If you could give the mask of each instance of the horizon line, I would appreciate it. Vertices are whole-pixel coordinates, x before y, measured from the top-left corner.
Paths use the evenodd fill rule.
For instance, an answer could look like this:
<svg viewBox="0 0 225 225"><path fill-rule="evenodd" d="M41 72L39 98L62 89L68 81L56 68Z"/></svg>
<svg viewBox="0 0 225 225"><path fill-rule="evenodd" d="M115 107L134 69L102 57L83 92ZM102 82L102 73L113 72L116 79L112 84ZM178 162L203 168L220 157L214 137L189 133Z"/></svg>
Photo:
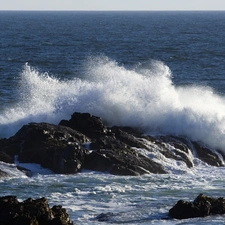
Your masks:
<svg viewBox="0 0 225 225"><path fill-rule="evenodd" d="M48 12L52 11L71 12L92 12L178 12L192 12L190 11L198 12L202 11L209 12L218 11L222 12L225 11L225 9L150 9L152 10L140 9L135 10L133 9L95 9L73 9L75 10L67 9L0 9L0 11L44 11Z"/></svg>

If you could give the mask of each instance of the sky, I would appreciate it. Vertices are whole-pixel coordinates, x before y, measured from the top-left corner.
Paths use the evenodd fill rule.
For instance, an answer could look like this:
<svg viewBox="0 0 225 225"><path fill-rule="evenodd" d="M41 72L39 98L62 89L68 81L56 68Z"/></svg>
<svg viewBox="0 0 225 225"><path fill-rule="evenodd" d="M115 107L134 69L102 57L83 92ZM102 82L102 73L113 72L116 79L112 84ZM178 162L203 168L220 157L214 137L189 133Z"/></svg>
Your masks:
<svg viewBox="0 0 225 225"><path fill-rule="evenodd" d="M0 10L225 10L225 0L0 0Z"/></svg>

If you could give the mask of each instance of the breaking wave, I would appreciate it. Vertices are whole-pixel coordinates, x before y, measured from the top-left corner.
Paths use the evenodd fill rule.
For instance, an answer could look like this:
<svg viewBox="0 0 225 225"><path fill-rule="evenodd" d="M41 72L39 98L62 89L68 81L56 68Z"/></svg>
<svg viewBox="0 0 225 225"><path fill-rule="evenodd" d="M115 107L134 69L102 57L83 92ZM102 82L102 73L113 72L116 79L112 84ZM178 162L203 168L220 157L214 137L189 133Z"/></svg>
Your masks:
<svg viewBox="0 0 225 225"><path fill-rule="evenodd" d="M168 134L188 137L192 140L202 141L211 147L225 149L225 98L214 93L210 87L200 86L186 86L178 87L173 84L171 70L162 62L153 60L148 63L136 65L133 69L128 69L114 61L106 57L91 57L87 60L85 72L86 71L84 78L75 78L68 80L61 80L52 76L47 73L41 73L27 64L25 64L18 87L21 94L18 98L18 103L0 114L0 123L1 137L8 137L14 134L22 125L32 121L41 122L59 123L60 119L69 119L73 112L88 112L101 117L109 126L114 125L131 126L140 129L146 133L153 134Z"/></svg>

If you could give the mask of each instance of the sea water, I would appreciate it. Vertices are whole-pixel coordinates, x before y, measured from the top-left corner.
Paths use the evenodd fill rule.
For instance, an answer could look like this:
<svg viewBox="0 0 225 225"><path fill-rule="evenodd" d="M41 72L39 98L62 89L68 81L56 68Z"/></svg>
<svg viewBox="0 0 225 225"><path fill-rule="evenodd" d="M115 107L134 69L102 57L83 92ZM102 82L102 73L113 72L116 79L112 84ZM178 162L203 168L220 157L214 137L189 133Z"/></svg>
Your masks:
<svg viewBox="0 0 225 225"><path fill-rule="evenodd" d="M224 134L225 130L225 81L224 77L225 61L225 45L224 12L33 12L1 11L0 16L1 57L0 66L0 138L13 136L23 125L32 121L58 124L61 119L69 119L73 112L88 112L101 117L108 126L116 125L129 126L141 129L144 133L152 135L176 135L204 143L211 148L225 150ZM66 208L74 221L79 224L224 224L223 216L217 216L184 220L168 220L168 211L179 199L192 200L201 193L216 197L225 196L224 187L224 179L225 169L208 166L193 156L194 168L188 168L180 162L162 159L162 163L169 173L165 175L157 175L153 174L135 177L128 177L85 171L76 175L57 175L35 164L21 164L33 171L34 176L27 177L13 166L1 162L0 167L9 173L11 177L0 180L1 195L16 195L19 199L24 200L29 197L37 198L43 196L48 198L50 205L60 204ZM107 222L100 222L95 218L102 213L112 213Z"/></svg>

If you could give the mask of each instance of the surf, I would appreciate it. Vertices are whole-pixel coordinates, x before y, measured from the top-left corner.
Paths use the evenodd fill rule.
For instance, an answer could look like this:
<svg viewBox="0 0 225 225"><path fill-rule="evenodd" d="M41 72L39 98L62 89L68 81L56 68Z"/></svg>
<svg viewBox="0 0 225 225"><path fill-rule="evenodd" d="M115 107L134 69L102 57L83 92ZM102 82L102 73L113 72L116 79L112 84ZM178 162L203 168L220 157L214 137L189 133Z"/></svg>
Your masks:
<svg viewBox="0 0 225 225"><path fill-rule="evenodd" d="M225 98L214 93L213 89L207 86L200 86L196 85L188 86L176 86L173 82L173 74L169 67L160 61L153 60L143 63L139 63L130 68L128 68L109 58L104 56L97 57L89 57L84 66L84 76L79 79L76 75L69 79L60 79L47 73L42 73L27 63L23 67L17 87L20 93L17 104L1 112L0 117L0 137L8 137L14 134L23 125L30 122L47 122L57 124L63 119L69 119L73 112L87 112L102 117L108 126L118 125L121 126L129 126L140 129L147 134L174 135L186 137L192 140L200 141L211 147L225 150L225 142L224 138L225 128Z"/></svg>

